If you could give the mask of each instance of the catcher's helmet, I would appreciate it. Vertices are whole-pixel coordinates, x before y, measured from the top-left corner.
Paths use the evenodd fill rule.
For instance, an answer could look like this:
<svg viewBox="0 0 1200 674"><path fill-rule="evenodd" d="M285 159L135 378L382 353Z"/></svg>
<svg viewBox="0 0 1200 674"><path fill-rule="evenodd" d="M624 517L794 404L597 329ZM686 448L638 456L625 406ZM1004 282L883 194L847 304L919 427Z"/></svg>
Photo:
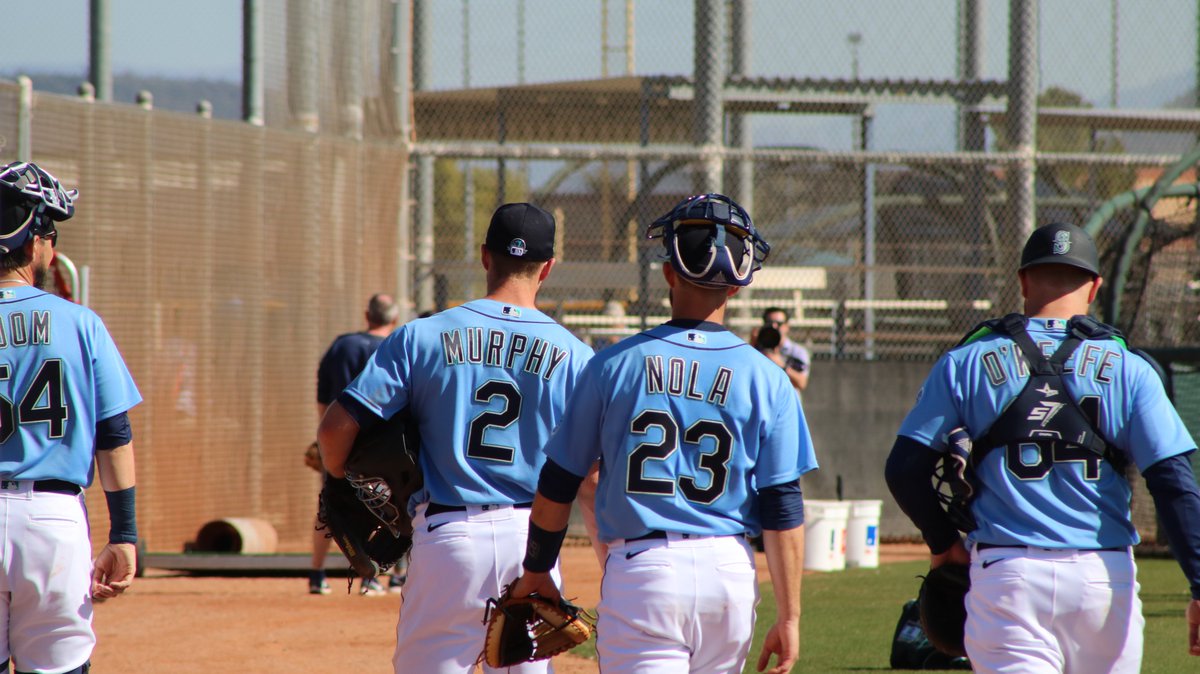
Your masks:
<svg viewBox="0 0 1200 674"><path fill-rule="evenodd" d="M977 528L977 523L971 510L971 503L975 495L974 479L974 471L970 456L973 445L972 439L964 428L956 428L947 434L947 451L937 462L932 478L932 484L937 498L953 524L961 531L969 533Z"/></svg>
<svg viewBox="0 0 1200 674"><path fill-rule="evenodd" d="M77 190L66 190L56 178L33 163L13 162L0 169L0 255L19 249L33 236L52 236L56 231L54 222L68 220L74 213L74 200L77 196Z"/></svg>
<svg viewBox="0 0 1200 674"><path fill-rule="evenodd" d="M662 238L666 250L664 256L684 279L697 285L712 288L749 285L754 271L760 269L770 250L770 246L755 229L748 213L730 198L720 194L703 194L690 197L680 202L668 213L654 221L647 229L646 239Z"/></svg>

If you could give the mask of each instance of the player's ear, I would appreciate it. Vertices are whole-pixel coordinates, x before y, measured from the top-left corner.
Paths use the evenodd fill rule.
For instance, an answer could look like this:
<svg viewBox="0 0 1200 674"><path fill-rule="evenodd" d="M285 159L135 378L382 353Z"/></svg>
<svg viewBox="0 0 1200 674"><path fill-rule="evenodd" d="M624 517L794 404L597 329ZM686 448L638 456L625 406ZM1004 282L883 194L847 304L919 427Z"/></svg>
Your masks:
<svg viewBox="0 0 1200 674"><path fill-rule="evenodd" d="M539 272L538 281L539 284L543 283L549 275L551 269L556 262L556 259L552 258L544 262Z"/></svg>
<svg viewBox="0 0 1200 674"><path fill-rule="evenodd" d="M486 245L480 244L480 255L481 263L485 271L490 270L491 262L491 251L487 249Z"/></svg>
<svg viewBox="0 0 1200 674"><path fill-rule="evenodd" d="M1089 304L1093 303L1098 295L1098 292L1103 283L1103 279L1101 276L1097 276L1093 279L1088 297L1088 302Z"/></svg>
<svg viewBox="0 0 1200 674"><path fill-rule="evenodd" d="M662 272L669 288L674 288L677 283L678 278L677 273L669 262L662 262Z"/></svg>
<svg viewBox="0 0 1200 674"><path fill-rule="evenodd" d="M730 286L726 288L727 297L731 298L737 294L741 290L741 286Z"/></svg>

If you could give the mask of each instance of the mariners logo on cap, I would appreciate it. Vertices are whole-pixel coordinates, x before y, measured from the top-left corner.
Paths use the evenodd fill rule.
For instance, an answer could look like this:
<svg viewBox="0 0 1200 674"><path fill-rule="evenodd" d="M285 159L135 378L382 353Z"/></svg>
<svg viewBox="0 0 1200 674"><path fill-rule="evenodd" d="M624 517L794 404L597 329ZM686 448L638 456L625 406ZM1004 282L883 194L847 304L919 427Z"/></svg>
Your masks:
<svg viewBox="0 0 1200 674"><path fill-rule="evenodd" d="M1070 232L1066 231L1060 231L1055 233L1052 251L1056 255L1062 255L1066 254L1070 251L1071 245Z"/></svg>
<svg viewBox="0 0 1200 674"><path fill-rule="evenodd" d="M513 238L508 245L508 250L509 254L515 257L523 257L527 252L527 245L524 239L520 238Z"/></svg>

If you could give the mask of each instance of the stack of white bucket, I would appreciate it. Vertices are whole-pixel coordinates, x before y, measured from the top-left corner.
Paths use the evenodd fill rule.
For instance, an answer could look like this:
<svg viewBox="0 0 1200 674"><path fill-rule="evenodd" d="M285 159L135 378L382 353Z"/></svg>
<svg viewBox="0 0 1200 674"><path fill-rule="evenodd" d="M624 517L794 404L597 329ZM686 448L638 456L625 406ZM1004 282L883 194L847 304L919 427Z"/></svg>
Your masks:
<svg viewBox="0 0 1200 674"><path fill-rule="evenodd" d="M852 567L875 568L879 563L879 524L882 507L882 500L859 500L845 501L823 500L805 500L806 545L804 569L823 571L834 571Z"/></svg>

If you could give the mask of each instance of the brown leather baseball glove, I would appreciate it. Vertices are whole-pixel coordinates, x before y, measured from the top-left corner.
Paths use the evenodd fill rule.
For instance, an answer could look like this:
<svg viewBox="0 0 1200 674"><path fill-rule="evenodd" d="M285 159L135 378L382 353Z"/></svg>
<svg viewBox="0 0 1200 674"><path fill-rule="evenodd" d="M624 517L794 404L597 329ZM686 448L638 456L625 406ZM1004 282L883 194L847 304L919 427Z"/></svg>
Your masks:
<svg viewBox="0 0 1200 674"><path fill-rule="evenodd" d="M595 617L565 599L553 602L536 595L513 597L511 591L516 581L504 588L500 599L488 599L483 622L487 625L484 650L480 659L493 668L514 666L526 662L547 659L571 649L589 639L595 627Z"/></svg>

